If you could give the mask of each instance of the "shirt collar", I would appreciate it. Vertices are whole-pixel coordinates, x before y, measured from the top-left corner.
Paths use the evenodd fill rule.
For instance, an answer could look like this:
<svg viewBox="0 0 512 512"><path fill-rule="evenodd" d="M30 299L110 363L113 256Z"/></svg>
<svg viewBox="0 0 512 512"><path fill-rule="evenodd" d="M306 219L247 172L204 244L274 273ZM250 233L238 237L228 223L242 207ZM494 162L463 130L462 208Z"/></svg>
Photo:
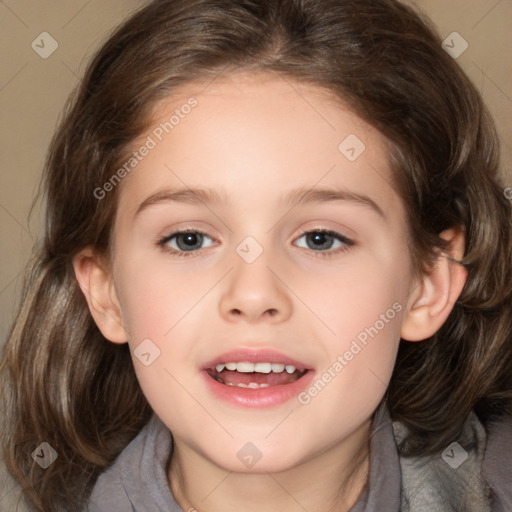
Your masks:
<svg viewBox="0 0 512 512"><path fill-rule="evenodd" d="M349 512L400 512L401 483L401 472L398 452L393 432L393 425L385 401L382 401L374 414L371 425L370 440L370 471L367 483L358 499Z"/></svg>

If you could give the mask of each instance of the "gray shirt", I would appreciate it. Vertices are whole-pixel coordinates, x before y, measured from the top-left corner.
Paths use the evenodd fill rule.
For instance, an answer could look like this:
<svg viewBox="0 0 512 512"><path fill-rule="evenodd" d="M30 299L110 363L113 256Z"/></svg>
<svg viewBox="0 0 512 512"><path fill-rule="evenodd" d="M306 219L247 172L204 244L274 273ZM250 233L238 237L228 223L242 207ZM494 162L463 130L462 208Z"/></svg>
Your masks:
<svg viewBox="0 0 512 512"><path fill-rule="evenodd" d="M349 512L512 512L512 423L501 423L492 426L487 433L473 412L466 422L463 433L441 454L433 456L405 458L398 455L397 445L408 431L399 422L391 422L387 408L382 404L377 410L372 420L370 446L370 471L367 484ZM87 511L92 512L183 512L175 501L168 485L166 471L167 463L172 452L172 438L168 428L154 415L148 423L108 469L100 475L91 495Z"/></svg>

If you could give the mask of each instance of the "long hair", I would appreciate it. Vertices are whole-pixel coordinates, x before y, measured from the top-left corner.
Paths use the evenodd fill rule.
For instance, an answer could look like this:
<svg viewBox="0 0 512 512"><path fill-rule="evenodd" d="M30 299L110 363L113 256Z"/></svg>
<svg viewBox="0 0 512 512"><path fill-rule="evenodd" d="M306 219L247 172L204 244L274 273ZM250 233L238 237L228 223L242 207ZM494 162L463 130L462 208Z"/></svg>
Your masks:
<svg viewBox="0 0 512 512"><path fill-rule="evenodd" d="M511 412L512 386L512 212L499 178L499 146L495 128L476 88L447 53L429 22L407 5L390 0L156 0L140 10L112 34L89 65L84 78L69 103L49 149L43 182L46 211L44 236L27 274L22 300L3 355L1 368L2 406L6 416L1 448L10 472L21 484L34 510L79 510L97 478L147 422L152 412L137 382L127 345L110 344L95 326L73 272L72 257L88 245L109 254L119 186L102 200L93 192L107 182L126 158L134 141L147 131L153 108L180 86L239 70L273 72L284 78L320 86L334 93L346 106L381 132L387 142L397 188L407 209L411 259L417 272L423 272L433 265L437 249L445 247L439 233L454 225L465 231L466 247L462 263L468 270L468 280L447 322L432 338L419 344L401 341L396 366L385 398L393 420L403 422L411 432L402 448L403 454L432 453L444 449L461 430L468 413L474 409L485 424ZM58 459L45 470L36 465L30 454L44 441L57 451Z"/></svg>

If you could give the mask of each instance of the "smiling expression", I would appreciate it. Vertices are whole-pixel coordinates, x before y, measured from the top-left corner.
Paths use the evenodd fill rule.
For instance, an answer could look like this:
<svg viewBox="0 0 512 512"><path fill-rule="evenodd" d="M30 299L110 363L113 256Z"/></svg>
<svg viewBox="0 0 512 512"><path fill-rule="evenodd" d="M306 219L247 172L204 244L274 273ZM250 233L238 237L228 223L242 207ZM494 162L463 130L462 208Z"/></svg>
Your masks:
<svg viewBox="0 0 512 512"><path fill-rule="evenodd" d="M145 353L159 355L147 366L136 356L132 357L139 382L152 408L171 430L178 446L228 470L247 471L237 453L249 441L263 454L255 468L259 471L280 471L302 463L330 449L334 455L347 450L345 440L363 431L385 392L391 376L399 343L402 312L375 330L376 322L395 304L405 305L413 287L404 206L394 187L384 137L319 87L289 82L271 75L247 75L240 73L218 79L206 88L189 85L159 105L149 132L156 144L121 184L113 250L113 272L116 291L132 354L144 340ZM167 133L153 132L193 95L198 105ZM376 332L341 368L335 364L362 332L373 327ZM319 379L327 381L306 405L296 397Z"/></svg>

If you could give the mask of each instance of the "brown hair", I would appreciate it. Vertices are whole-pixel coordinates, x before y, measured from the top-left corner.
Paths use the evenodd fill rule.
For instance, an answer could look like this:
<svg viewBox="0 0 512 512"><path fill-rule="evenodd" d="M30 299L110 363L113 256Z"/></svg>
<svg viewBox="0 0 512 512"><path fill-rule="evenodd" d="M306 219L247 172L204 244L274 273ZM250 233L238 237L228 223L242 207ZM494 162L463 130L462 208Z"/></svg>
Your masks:
<svg viewBox="0 0 512 512"><path fill-rule="evenodd" d="M1 374L6 421L2 450L11 473L24 487L27 498L37 510L79 509L84 503L96 479L149 420L151 410L137 383L127 344L117 345L105 340L94 323L74 275L71 258L89 244L108 253L118 190L99 201L92 192L103 185L120 165L134 140L145 132L153 106L184 84L237 70L268 71L328 89L387 138L399 190L408 211L412 262L420 272L434 263L436 250L445 247L438 233L455 225L465 230L467 245L463 263L468 271L468 281L446 324L433 338L421 343L402 342L386 398L392 419L401 421L411 430L403 453L432 453L445 448L459 432L471 409L486 423L511 412L512 369L512 214L498 177L499 151L495 128L475 88L442 46L430 24L411 8L393 0L155 0L131 17L110 37L89 66L51 144L43 181L47 208L45 237L27 277L21 306L3 355ZM57 450L59 458L45 471L33 462L31 452L44 440Z"/></svg>

